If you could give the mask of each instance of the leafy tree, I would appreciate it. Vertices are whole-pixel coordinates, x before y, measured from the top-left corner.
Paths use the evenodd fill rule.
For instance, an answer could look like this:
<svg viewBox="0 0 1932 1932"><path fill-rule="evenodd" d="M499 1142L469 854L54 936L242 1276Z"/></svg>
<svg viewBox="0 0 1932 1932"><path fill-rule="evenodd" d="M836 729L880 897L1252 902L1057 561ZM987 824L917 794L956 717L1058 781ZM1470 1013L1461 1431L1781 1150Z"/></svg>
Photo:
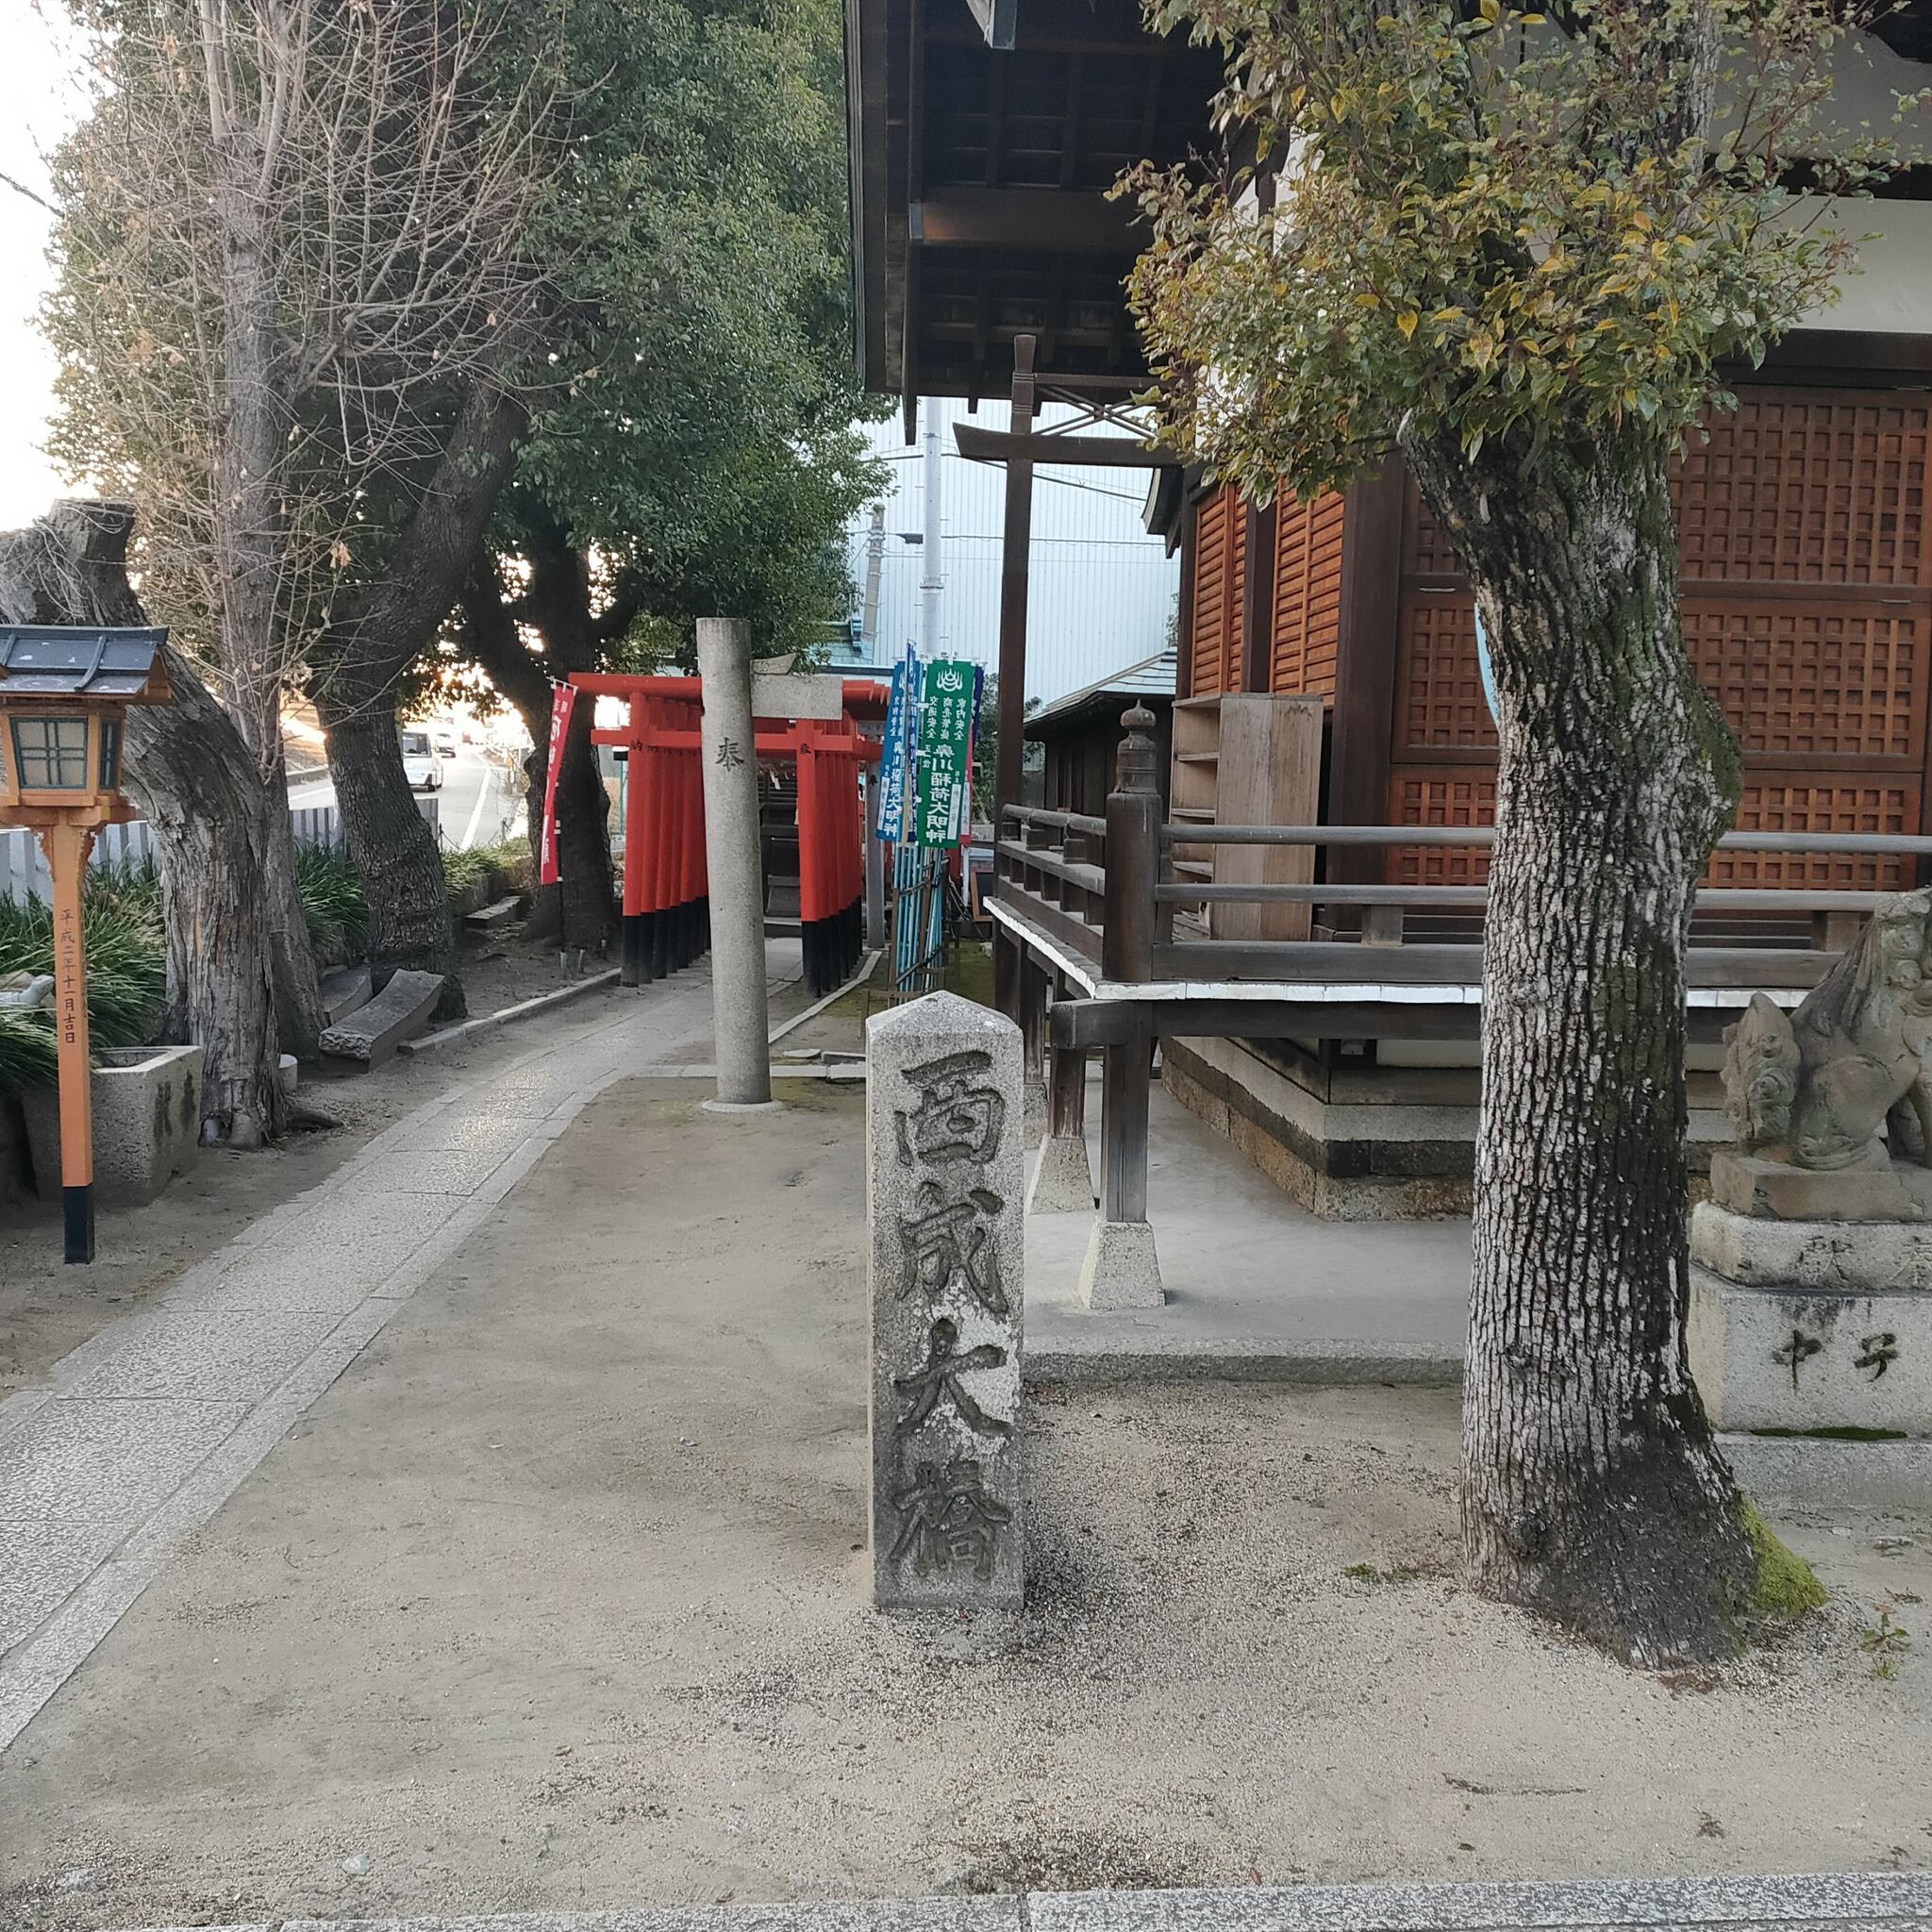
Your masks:
<svg viewBox="0 0 1932 1932"><path fill-rule="evenodd" d="M566 270L553 279L543 335L546 373L531 385L532 420L484 556L470 574L453 645L485 669L522 713L533 741L530 797L541 800L551 682L576 671L628 662L646 635L654 656L701 615L724 611L749 620L758 650L781 650L820 635L850 601L841 529L876 480L851 425L864 408L850 371L839 11L825 0L589 0L570 13L563 85L577 104L571 160L553 211ZM572 945L603 946L613 919L606 795L591 755L590 706L578 706L558 783L559 914ZM595 256L571 254L572 236L594 234Z"/></svg>
<svg viewBox="0 0 1932 1932"><path fill-rule="evenodd" d="M1135 182L1155 227L1130 292L1157 361L1166 437L1258 497L1344 484L1399 452L1472 583L1494 659L1501 760L1484 977L1483 1078L1463 1459L1463 1541L1477 1582L1644 1664L1727 1653L1757 1589L1758 1552L1685 1361L1684 955L1693 888L1740 791L1736 742L1691 672L1681 637L1668 464L1707 408L1724 406L1720 363L1749 359L1830 293L1847 249L1838 227L1807 219L1786 186L1802 163L1815 187L1856 187L1883 158L1830 130L1831 63L1853 46L1832 0L1576 0L1542 14L1420 0L1155 0L1149 17L1226 50L1225 112L1258 161L1223 180L1143 172Z"/></svg>

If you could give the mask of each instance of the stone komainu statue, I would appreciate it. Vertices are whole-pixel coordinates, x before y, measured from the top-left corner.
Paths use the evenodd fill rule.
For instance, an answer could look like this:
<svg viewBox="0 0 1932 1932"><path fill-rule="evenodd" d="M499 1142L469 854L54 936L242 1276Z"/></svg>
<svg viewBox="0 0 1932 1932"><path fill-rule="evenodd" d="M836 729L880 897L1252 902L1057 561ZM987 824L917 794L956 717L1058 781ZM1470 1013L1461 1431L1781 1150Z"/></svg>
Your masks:
<svg viewBox="0 0 1932 1932"><path fill-rule="evenodd" d="M1881 899L1857 945L1845 953L1828 975L1789 1017L1761 992L1725 1035L1727 1052L1724 1074L1727 1110L1742 1149L1807 1169L1835 1170L1883 1158L1878 1133L1890 1117L1892 1156L1914 1144L1922 1162L1932 1166L1932 1074L1925 1058L1932 1039L1932 890Z"/></svg>

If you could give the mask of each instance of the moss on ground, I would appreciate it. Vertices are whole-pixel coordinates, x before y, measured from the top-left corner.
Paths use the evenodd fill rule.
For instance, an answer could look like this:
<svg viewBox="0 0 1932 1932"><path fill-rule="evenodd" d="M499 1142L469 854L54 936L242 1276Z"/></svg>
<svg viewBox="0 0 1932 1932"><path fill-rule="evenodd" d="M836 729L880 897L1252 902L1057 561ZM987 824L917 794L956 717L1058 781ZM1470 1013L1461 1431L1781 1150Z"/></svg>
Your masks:
<svg viewBox="0 0 1932 1932"><path fill-rule="evenodd" d="M1823 1607L1826 1594L1809 1564L1784 1545L1748 1498L1741 1505L1741 1524L1750 1541L1757 1562L1757 1581L1747 1610L1754 1618L1792 1623Z"/></svg>

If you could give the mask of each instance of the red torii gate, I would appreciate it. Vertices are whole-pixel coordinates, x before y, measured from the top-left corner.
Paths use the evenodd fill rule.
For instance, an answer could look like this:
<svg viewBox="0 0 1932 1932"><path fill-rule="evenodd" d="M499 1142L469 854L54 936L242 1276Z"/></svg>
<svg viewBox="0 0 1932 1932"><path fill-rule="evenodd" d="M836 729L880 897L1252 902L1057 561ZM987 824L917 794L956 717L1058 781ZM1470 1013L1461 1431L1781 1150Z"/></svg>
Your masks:
<svg viewBox="0 0 1932 1932"><path fill-rule="evenodd" d="M575 672L569 682L582 693L623 699L629 710L625 725L593 730L593 742L625 748L627 761L621 966L621 983L632 986L665 976L700 957L709 944L699 725L702 688L697 676ZM880 745L858 732L858 720L884 718L891 691L882 682L843 680L841 717L836 720L756 718L749 756L796 760L801 935L807 985L817 993L841 985L858 959L862 946L864 827L858 785L859 766L878 759Z"/></svg>

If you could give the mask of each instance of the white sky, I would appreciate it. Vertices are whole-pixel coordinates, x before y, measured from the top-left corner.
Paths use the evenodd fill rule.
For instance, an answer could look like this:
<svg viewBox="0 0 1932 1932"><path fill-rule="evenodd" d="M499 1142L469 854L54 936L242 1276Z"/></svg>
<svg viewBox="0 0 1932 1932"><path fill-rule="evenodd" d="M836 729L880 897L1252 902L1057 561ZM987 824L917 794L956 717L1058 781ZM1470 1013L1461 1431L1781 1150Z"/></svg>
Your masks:
<svg viewBox="0 0 1932 1932"><path fill-rule="evenodd" d="M43 453L55 361L32 320L50 281L44 253L48 223L46 211L0 182L0 529L18 527L44 510L66 487ZM42 194L47 188L46 156L84 108L78 40L57 0L0 0L0 173Z"/></svg>

